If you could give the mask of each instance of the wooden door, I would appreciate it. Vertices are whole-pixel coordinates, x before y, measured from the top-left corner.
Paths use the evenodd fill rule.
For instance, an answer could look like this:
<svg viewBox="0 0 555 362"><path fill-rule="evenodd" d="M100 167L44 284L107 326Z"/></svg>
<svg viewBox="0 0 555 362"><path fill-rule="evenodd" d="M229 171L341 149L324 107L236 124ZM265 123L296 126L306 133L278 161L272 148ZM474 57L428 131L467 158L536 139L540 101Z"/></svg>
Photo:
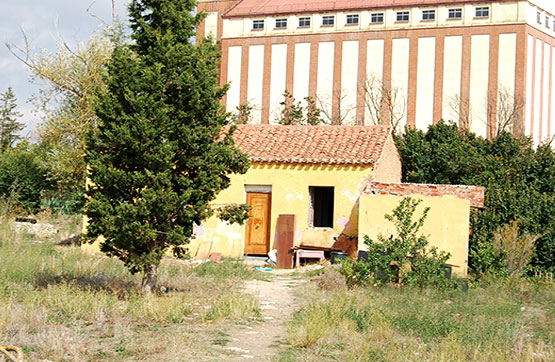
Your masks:
<svg viewBox="0 0 555 362"><path fill-rule="evenodd" d="M271 221L270 217L271 213L271 194L267 193L247 192L247 204L253 207L249 213L251 216L246 223L245 254L267 254L269 250L270 234L270 229Z"/></svg>

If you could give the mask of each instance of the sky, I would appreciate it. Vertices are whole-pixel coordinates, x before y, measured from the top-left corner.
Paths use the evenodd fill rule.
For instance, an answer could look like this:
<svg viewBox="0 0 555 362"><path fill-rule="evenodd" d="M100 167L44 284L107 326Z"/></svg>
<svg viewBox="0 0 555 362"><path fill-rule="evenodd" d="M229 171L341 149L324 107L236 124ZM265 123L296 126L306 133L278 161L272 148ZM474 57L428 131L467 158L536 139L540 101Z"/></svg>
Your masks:
<svg viewBox="0 0 555 362"><path fill-rule="evenodd" d="M8 50L5 44L14 44L21 47L23 43L22 28L29 39L32 49L37 52L43 50L54 53L58 44L64 41L71 46L76 46L82 42L86 42L91 35L103 25L101 19L107 23L111 23L112 0L0 0L1 7L0 20L0 93L4 93L10 85L17 97L18 111L24 115L19 120L27 125L21 135L33 139L36 135L36 127L41 119L41 114L36 112L32 104L28 101L40 89L41 83L30 83L30 73L24 64L15 58ZM124 21L127 17L127 5L130 0L115 0L116 6L116 14Z"/></svg>

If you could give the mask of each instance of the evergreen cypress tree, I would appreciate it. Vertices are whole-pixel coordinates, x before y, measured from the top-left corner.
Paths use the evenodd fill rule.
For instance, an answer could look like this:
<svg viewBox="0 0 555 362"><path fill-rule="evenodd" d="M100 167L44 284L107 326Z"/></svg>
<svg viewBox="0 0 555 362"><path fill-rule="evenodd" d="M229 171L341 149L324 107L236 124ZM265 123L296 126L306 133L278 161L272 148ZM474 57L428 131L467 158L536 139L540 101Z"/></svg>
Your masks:
<svg viewBox="0 0 555 362"><path fill-rule="evenodd" d="M86 214L89 218L88 239L92 240L102 235L101 250L111 256L118 256L133 273L143 272L142 289L148 292L156 287L158 266L163 255L170 246L175 256L184 256L183 246L192 236L193 223L198 223L212 214L209 202L214 199L219 191L229 186L231 173L245 173L248 167L248 159L235 147L231 137L233 127L223 134L228 118L219 102L228 87L218 87L218 65L220 54L216 45L209 39L191 43L202 15L194 15L196 4L195 0L133 0L129 7L133 44L116 46L108 66L107 91L100 92L96 112L100 120L99 129L88 136L86 159L92 184L88 191ZM240 222L246 218L246 209L243 205L230 213L226 207L225 217Z"/></svg>
<svg viewBox="0 0 555 362"><path fill-rule="evenodd" d="M14 142L22 138L17 133L24 129L24 125L16 120L21 117L21 113L14 110L17 106L16 99L11 87L8 87L7 91L1 94L0 95L0 147L1 151L5 151L9 148L13 146Z"/></svg>

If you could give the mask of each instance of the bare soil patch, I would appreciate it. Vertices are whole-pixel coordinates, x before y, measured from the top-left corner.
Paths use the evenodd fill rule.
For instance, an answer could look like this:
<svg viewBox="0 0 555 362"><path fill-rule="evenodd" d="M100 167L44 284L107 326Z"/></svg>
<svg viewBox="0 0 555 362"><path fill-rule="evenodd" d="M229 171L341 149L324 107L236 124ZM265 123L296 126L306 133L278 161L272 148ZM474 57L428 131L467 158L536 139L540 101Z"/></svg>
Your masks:
<svg viewBox="0 0 555 362"><path fill-rule="evenodd" d="M273 360L278 354L280 347L285 341L287 331L285 324L299 307L297 300L293 292L294 288L305 281L293 278L290 271L278 270L272 272L273 278L269 281L256 280L246 281L243 288L246 292L258 297L262 313L261 318L253 323L246 325L238 325L229 330L227 338L228 343L221 347L222 351L229 353L225 360L240 361L250 360L265 361Z"/></svg>

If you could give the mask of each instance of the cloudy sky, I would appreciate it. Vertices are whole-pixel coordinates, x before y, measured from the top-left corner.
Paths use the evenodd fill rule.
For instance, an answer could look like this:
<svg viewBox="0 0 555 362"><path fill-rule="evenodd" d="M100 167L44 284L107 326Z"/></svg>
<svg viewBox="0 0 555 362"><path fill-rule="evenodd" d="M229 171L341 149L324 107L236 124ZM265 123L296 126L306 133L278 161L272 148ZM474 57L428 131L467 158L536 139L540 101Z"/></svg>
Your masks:
<svg viewBox="0 0 555 362"><path fill-rule="evenodd" d="M33 105L27 102L30 97L38 92L40 84L30 83L30 74L26 67L10 53L4 44L7 43L21 46L23 42L22 29L25 31L33 49L37 51L44 49L51 52L55 52L57 44L63 40L71 45L76 45L87 40L102 24L99 18L111 23L111 0L0 0L2 7L0 14L0 93L5 92L8 86L12 87L18 101L18 110L25 115L21 119L27 126L23 133L24 136L33 137L36 125L40 120L40 114L33 113ZM116 0L116 13L121 19L126 19L126 7L130 0Z"/></svg>

